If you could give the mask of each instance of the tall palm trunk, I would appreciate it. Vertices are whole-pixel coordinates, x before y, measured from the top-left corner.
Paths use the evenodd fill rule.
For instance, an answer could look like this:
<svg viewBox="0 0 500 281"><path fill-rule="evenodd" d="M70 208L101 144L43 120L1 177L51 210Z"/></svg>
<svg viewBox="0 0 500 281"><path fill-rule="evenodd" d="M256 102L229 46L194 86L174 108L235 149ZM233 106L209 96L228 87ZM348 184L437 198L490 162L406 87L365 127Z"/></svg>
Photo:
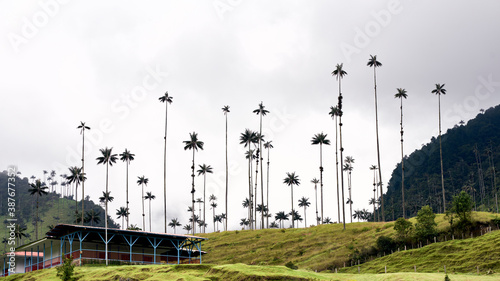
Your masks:
<svg viewBox="0 0 500 281"><path fill-rule="evenodd" d="M206 225L205 227L206 218L205 213L206 215L206 173L204 173L204 181L203 198L203 233L207 232L206 231Z"/></svg>
<svg viewBox="0 0 500 281"><path fill-rule="evenodd" d="M259 164L260 152L257 146L256 151L256 159L255 178L255 183L254 202L254 221L255 219L254 225L254 229L257 229L257 206L257 199L258 181L258 170Z"/></svg>
<svg viewBox="0 0 500 281"><path fill-rule="evenodd" d="M335 117L335 122L336 140L335 146L336 164L336 178L337 192L337 196L338 214L338 222L340 222L340 208L339 189L339 175L338 171L339 167L338 154L338 137L337 114Z"/></svg>
<svg viewBox="0 0 500 281"><path fill-rule="evenodd" d="M151 199L149 199L149 230L151 233Z"/></svg>
<svg viewBox="0 0 500 281"><path fill-rule="evenodd" d="M261 229L264 229L264 206L264 201L263 182L263 159L262 154L263 156L262 149L262 114L260 114L260 130L259 147L260 157L258 154L259 159L261 162L260 168L261 178L261 203L262 207L261 218Z"/></svg>
<svg viewBox="0 0 500 281"><path fill-rule="evenodd" d="M318 209L317 194L317 184L315 184L315 201L316 211L316 215L315 222L316 220L316 225L318 225Z"/></svg>
<svg viewBox="0 0 500 281"><path fill-rule="evenodd" d="M380 157L379 141L378 124L378 116L377 95L376 74L376 67L374 67L374 82L375 102L376 123L376 135L377 153L378 167L380 184L381 192L381 205L382 219L383 223L385 221L384 204L383 191L381 166Z"/></svg>
<svg viewBox="0 0 500 281"><path fill-rule="evenodd" d="M82 209L81 223L82 227L84 223L84 185L85 180L84 165L84 132L85 130L83 128L82 133L82 171Z"/></svg>
<svg viewBox="0 0 500 281"><path fill-rule="evenodd" d="M269 213L269 170L270 160L269 162L270 156L270 148L268 148L267 168L267 182L266 193L267 191L266 200L266 206ZM269 228L269 218L270 217L266 216L266 227Z"/></svg>
<svg viewBox="0 0 500 281"><path fill-rule="evenodd" d="M320 209L321 213L321 222L323 225L323 179L322 175L323 171L322 160L322 143L320 143L320 168L319 166L320 172L320 199L321 205Z"/></svg>
<svg viewBox="0 0 500 281"><path fill-rule="evenodd" d="M129 180L128 182L129 177L128 174L129 176L128 170L129 162L127 159L126 164L126 208L127 212L129 209L129 205L128 190L128 186ZM126 218L127 224L127 230L129 227L129 218L128 214Z"/></svg>
<svg viewBox="0 0 500 281"><path fill-rule="evenodd" d="M141 184L142 196L141 195L142 207L142 213L143 227L143 231L146 231L145 223L145 219L144 202L144 184Z"/></svg>
<svg viewBox="0 0 500 281"><path fill-rule="evenodd" d="M402 169L401 167L402 177L402 182L401 186L402 192L402 202L403 218L406 218L405 205L404 185L404 159L403 140L403 133L404 135L403 126L403 104L402 102L403 98L399 98L401 99L401 107L400 105L401 113L400 129L401 139L401 155L402 159L401 163Z"/></svg>
<svg viewBox="0 0 500 281"><path fill-rule="evenodd" d="M351 191L352 187L352 182L351 171L349 171L348 178L349 194L349 199L350 203L349 201L350 209L350 221L352 224L352 195Z"/></svg>
<svg viewBox="0 0 500 281"><path fill-rule="evenodd" d="M227 118L227 113L226 116L226 120L225 127L226 125L225 138L225 147L226 173L226 182L225 201L225 209L226 219L224 223L224 228L226 232L228 230L227 226L228 210L228 145L227 138L228 140L227 133L228 129Z"/></svg>
<svg viewBox="0 0 500 281"><path fill-rule="evenodd" d="M169 101L165 100L166 109L165 120L165 125L164 144L164 232L167 233L167 195L166 184L166 157L167 137L167 130L168 106L168 102Z"/></svg>
<svg viewBox="0 0 500 281"><path fill-rule="evenodd" d="M195 217L195 197L194 199L195 187L194 181L195 175L195 150L193 147L192 171L192 188L191 192L192 196L192 222L193 236L195 233L195 224L196 226Z"/></svg>
<svg viewBox="0 0 500 281"><path fill-rule="evenodd" d="M293 183L291 186L291 201L292 213L291 217L292 221L292 228L294 228L294 212L293 201L294 203L293 198Z"/></svg>
<svg viewBox="0 0 500 281"><path fill-rule="evenodd" d="M439 139L440 151L440 155L441 175L442 190L443 198L443 213L446 213L446 202L445 197L444 178L443 166L442 147L441 127L441 120L440 101L440 95L438 95L439 113Z"/></svg>
<svg viewBox="0 0 500 281"><path fill-rule="evenodd" d="M340 162L340 167L343 167L343 156L342 135L342 114L343 116L342 107L342 102L341 83L341 79L339 79L339 95L338 99L339 117L339 134L340 138L339 142L340 148L340 158L341 164ZM344 191L344 187L343 174L345 174L341 171L341 179L342 199L342 203L343 223L343 228L345 231L345 206L344 201L345 203Z"/></svg>
<svg viewBox="0 0 500 281"><path fill-rule="evenodd" d="M108 221L107 217L108 213L108 198L105 198L105 219L104 217L105 223L105 242L106 240L105 247L105 253L106 267L108 264ZM106 193L109 198L108 189L108 176L109 166L109 162L106 162Z"/></svg>
<svg viewBox="0 0 500 281"><path fill-rule="evenodd" d="M38 239L38 228L39 212L39 195L37 192L36 205L36 212L35 229L35 235L37 241Z"/></svg>
<svg viewBox="0 0 500 281"><path fill-rule="evenodd" d="M249 184L249 207L248 205L249 212L249 216L248 216L250 221L249 223L249 227L251 230L253 225L252 220L253 199L252 194L252 176L251 165L252 156L250 147L250 143L248 144L249 148L248 153L249 162L248 166Z"/></svg>

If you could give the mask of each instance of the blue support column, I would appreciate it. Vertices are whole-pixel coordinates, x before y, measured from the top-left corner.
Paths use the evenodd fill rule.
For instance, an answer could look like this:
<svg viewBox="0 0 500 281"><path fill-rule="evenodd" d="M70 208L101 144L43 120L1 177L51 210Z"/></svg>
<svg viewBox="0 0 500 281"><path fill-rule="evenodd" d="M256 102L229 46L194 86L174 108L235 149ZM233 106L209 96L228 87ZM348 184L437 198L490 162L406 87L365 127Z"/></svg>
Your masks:
<svg viewBox="0 0 500 281"><path fill-rule="evenodd" d="M45 242L43 245L43 255L42 260L43 264L42 268L45 268Z"/></svg>
<svg viewBox="0 0 500 281"><path fill-rule="evenodd" d="M129 262L132 262L132 246L136 243L139 238L138 235L133 241L134 236L130 235L128 235L128 239L126 235L122 235L122 236L125 240L129 246Z"/></svg>
<svg viewBox="0 0 500 281"><path fill-rule="evenodd" d="M161 240L157 243L156 244L157 238L153 238L154 240L154 244L148 237L147 239L153 247L154 249L154 262L152 263L156 264L156 249L163 240L164 239L159 239Z"/></svg>
<svg viewBox="0 0 500 281"><path fill-rule="evenodd" d="M202 258L201 247L201 243L200 241L196 241L194 244L197 249L198 249L199 253L200 265L202 262Z"/></svg>
<svg viewBox="0 0 500 281"><path fill-rule="evenodd" d="M37 245L37 264L36 262L37 266L37 271L39 268L39 245Z"/></svg>
<svg viewBox="0 0 500 281"><path fill-rule="evenodd" d="M30 248L31 252L30 264L31 268L30 266L31 270L29 271L33 271L33 248Z"/></svg>
<svg viewBox="0 0 500 281"><path fill-rule="evenodd" d="M83 240L87 237L89 233L87 233L84 237L83 234L80 230L80 232L77 232L77 234L79 241L80 249L79 253L80 265L81 267L82 261L82 244Z"/></svg>
<svg viewBox="0 0 500 281"><path fill-rule="evenodd" d="M72 244L74 240L75 236L75 233L70 233L72 234L66 235L68 236L68 240L70 244L70 250L69 252L72 257Z"/></svg>
<svg viewBox="0 0 500 281"><path fill-rule="evenodd" d="M63 245L65 240L65 236L62 236L60 239L60 261L61 263L64 256L63 247Z"/></svg>
<svg viewBox="0 0 500 281"><path fill-rule="evenodd" d="M184 246L185 242L184 240L183 242L179 244L175 244L174 241L170 240L174 247L176 248L177 252L177 264L180 264L180 249ZM178 243L181 241L177 240L175 241Z"/></svg>
<svg viewBox="0 0 500 281"><path fill-rule="evenodd" d="M26 249L24 252L24 273L26 273Z"/></svg>
<svg viewBox="0 0 500 281"><path fill-rule="evenodd" d="M53 263L53 242L51 239L51 247L50 262L50 266L52 269Z"/></svg>

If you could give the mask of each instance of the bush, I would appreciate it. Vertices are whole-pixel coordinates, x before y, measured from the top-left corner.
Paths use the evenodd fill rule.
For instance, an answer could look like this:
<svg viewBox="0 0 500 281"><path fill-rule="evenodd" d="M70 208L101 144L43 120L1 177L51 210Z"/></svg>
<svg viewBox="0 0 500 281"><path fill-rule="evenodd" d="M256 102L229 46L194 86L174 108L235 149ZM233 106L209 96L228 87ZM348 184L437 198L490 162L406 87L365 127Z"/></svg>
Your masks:
<svg viewBox="0 0 500 281"><path fill-rule="evenodd" d="M286 267L294 270L298 269L298 266L294 265L292 261L290 261L285 264Z"/></svg>
<svg viewBox="0 0 500 281"><path fill-rule="evenodd" d="M447 274L446 273L445 278L444 280L447 281L451 281Z"/></svg>
<svg viewBox="0 0 500 281"><path fill-rule="evenodd" d="M410 237L413 230L413 224L409 221L403 218L398 218L395 223L394 228L394 229L397 233L398 239L402 241L406 241L406 239Z"/></svg>
<svg viewBox="0 0 500 281"><path fill-rule="evenodd" d="M397 246L395 242L392 238L385 236L380 236L377 240L377 247L380 252L386 252L388 253L396 249L396 245Z"/></svg>
<svg viewBox="0 0 500 281"><path fill-rule="evenodd" d="M66 281L72 281L76 279L73 277L74 271L73 258L71 255L70 258L64 258L63 264L60 266L56 268L57 272L57 276L61 278L61 280Z"/></svg>
<svg viewBox="0 0 500 281"><path fill-rule="evenodd" d="M417 214L417 222L415 226L415 234L416 238L421 240L430 239L438 234L436 228L437 224L435 221L435 215L432 210L432 209L428 204L420 209Z"/></svg>

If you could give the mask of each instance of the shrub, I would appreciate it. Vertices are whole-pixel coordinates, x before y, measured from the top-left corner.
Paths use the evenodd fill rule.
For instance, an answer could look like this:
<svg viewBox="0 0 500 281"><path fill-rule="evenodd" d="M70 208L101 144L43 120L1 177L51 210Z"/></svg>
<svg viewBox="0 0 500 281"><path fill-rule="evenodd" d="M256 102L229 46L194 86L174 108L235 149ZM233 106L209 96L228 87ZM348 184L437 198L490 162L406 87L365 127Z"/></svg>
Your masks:
<svg viewBox="0 0 500 281"><path fill-rule="evenodd" d="M61 280L66 281L72 281L76 279L73 276L74 271L73 258L71 255L69 258L64 258L63 264L55 269L57 269L57 276L61 278Z"/></svg>
<svg viewBox="0 0 500 281"><path fill-rule="evenodd" d="M394 240L392 238L385 236L380 236L377 240L377 247L380 252L387 252L387 253L392 251L396 248L396 244Z"/></svg>
<svg viewBox="0 0 500 281"><path fill-rule="evenodd" d="M436 228L437 224L435 221L435 215L432 210L432 209L428 204L420 209L417 214L417 222L415 226L415 234L417 239L423 239L421 240L429 239L435 236L437 232Z"/></svg>
<svg viewBox="0 0 500 281"><path fill-rule="evenodd" d="M409 221L403 218L398 218L395 223L394 228L394 229L397 233L398 239L402 241L404 241L409 237L410 237L413 230L413 224Z"/></svg>
<svg viewBox="0 0 500 281"><path fill-rule="evenodd" d="M286 267L294 270L298 269L298 266L294 265L292 261L290 261L285 264Z"/></svg>

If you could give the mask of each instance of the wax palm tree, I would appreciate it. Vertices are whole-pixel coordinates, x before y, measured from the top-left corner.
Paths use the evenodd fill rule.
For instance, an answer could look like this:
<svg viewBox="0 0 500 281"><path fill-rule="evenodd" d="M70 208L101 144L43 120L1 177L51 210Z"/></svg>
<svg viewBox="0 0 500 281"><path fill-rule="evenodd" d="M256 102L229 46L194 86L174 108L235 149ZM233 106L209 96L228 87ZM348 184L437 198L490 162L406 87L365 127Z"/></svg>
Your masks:
<svg viewBox="0 0 500 281"><path fill-rule="evenodd" d="M375 210L376 200L374 198L370 198L369 201L369 205L373 205L374 207L373 220L375 223L376 218L375 214Z"/></svg>
<svg viewBox="0 0 500 281"><path fill-rule="evenodd" d="M128 173L130 162L134 160L135 154L133 154L129 151L126 148L125 151L119 155L121 160L126 163L126 208L129 209L128 186L129 180L129 173ZM127 225L127 229L129 226L129 216L126 217Z"/></svg>
<svg viewBox="0 0 500 281"><path fill-rule="evenodd" d="M84 181L84 179L86 179L83 173L82 174L82 169L79 167L74 166L69 168L70 174L67 178L68 182L75 185L75 196L76 194L75 203L75 214L78 214L77 203L77 198L78 192L77 194L78 185Z"/></svg>
<svg viewBox="0 0 500 281"><path fill-rule="evenodd" d="M229 108L231 108L227 105L224 105L222 109L223 112L225 117L225 165L226 171L225 192L225 209L226 215L228 212L228 140L228 136L227 138L228 132L228 122L227 115L230 111ZM224 224L224 228L227 232L227 219Z"/></svg>
<svg viewBox="0 0 500 281"><path fill-rule="evenodd" d="M397 93L395 94L395 98L399 98L401 103L400 107L401 115L400 124L401 144L401 155L402 161L401 163L402 181L401 185L402 195L403 218L406 218L405 205L404 184L404 160L403 139L403 133L404 135L403 126L403 98L406 99L407 97L407 92L406 90L401 88L397 88Z"/></svg>
<svg viewBox="0 0 500 281"><path fill-rule="evenodd" d="M151 233L151 224L152 226L151 219L151 200L157 199L156 198L156 196L151 193L153 192L146 192L146 197L145 195L144 199L149 200L149 230Z"/></svg>
<svg viewBox="0 0 500 281"><path fill-rule="evenodd" d="M216 200L217 200L216 196L213 194L212 193L209 197L209 201L211 202L210 204L211 208L213 211L213 218L215 218L215 209L217 206ZM214 233L215 231L215 219L214 221Z"/></svg>
<svg viewBox="0 0 500 281"><path fill-rule="evenodd" d="M182 226L181 225L181 224L178 220L177 218L174 218L170 220L172 221L167 225L174 229L174 235L176 232L176 227Z"/></svg>
<svg viewBox="0 0 500 281"><path fill-rule="evenodd" d="M27 191L32 195L36 195L36 209L35 230L35 239L38 240L38 229L39 211L38 213L39 207L39 197L48 194L48 190L47 192L48 187L43 183L39 180L36 180L36 182L30 184L31 188Z"/></svg>
<svg viewBox="0 0 500 281"><path fill-rule="evenodd" d="M199 170L197 171L198 175L198 176L203 175L204 180L203 195L203 221L206 221L206 214L205 216L206 208L205 204L206 200L206 174L209 173L213 173L213 169L210 165L202 164L204 165L199 165ZM206 231L204 228L203 230L204 234Z"/></svg>
<svg viewBox="0 0 500 281"><path fill-rule="evenodd" d="M194 227L196 226L196 222L197 224L200 220L200 219L198 215L194 215L194 217L192 217L189 219L189 223L190 221L194 226ZM193 234L196 233L196 228L191 228L193 229Z"/></svg>
<svg viewBox="0 0 500 281"><path fill-rule="evenodd" d="M270 157L270 149L274 148L272 144L272 141L268 141L264 143L264 148L267 149L268 154L267 157L267 181L266 194L267 192L266 199L266 204L269 208L269 175ZM269 227L269 220L267 217L266 221L266 225L268 229Z"/></svg>
<svg viewBox="0 0 500 281"><path fill-rule="evenodd" d="M374 195L374 196L370 202L370 204L373 204L373 208L374 220L375 222L376 216L376 196L377 184L376 173L377 167L376 165L372 165L369 169L374 171L373 189Z"/></svg>
<svg viewBox="0 0 500 281"><path fill-rule="evenodd" d="M261 166L260 170L261 176L261 204L264 205L264 201L263 176L263 172L262 163L263 159L262 154L262 144L263 140L261 137L258 142L259 150L261 153L260 159L256 160L261 162ZM270 112L264 108L266 107L264 106L262 101L261 101L258 108L252 112L260 116L260 124L259 135L262 136L262 117L266 115L266 114ZM264 218L265 217L261 216L261 223L263 229L264 227Z"/></svg>
<svg viewBox="0 0 500 281"><path fill-rule="evenodd" d="M293 210L295 211L291 211L289 214L292 218L292 224L295 221L299 221L299 222L303 221L303 219L300 214L299 214L297 210ZM299 223L297 223L297 227L299 227Z"/></svg>
<svg viewBox="0 0 500 281"><path fill-rule="evenodd" d="M26 226L20 224L16 224L14 230L14 234L16 241L16 245L21 245L23 237L26 238L30 237L29 236L26 232L27 229ZM31 183L36 185L40 180L38 180L34 182L36 183Z"/></svg>
<svg viewBox="0 0 500 281"><path fill-rule="evenodd" d="M138 176L137 184L141 186L142 191L141 195L142 203L142 215L143 225L143 229L146 230L145 223L145 219L144 202L144 198L145 200L144 193L144 185L148 186L147 185L149 181L149 180L147 177L146 179L144 175L141 177Z"/></svg>
<svg viewBox="0 0 500 281"><path fill-rule="evenodd" d="M159 97L160 102L166 103L165 104L165 111L166 109L165 118L165 124L164 145L164 232L167 233L167 211L166 180L166 153L167 141L167 137L168 105L172 103L173 97L169 95L167 90L163 96Z"/></svg>
<svg viewBox="0 0 500 281"><path fill-rule="evenodd" d="M332 75L335 76L339 83L339 88L338 103L337 107L338 111L339 135L339 141L340 159L341 163L340 164L340 168L344 167L343 166L343 157L342 134L342 117L343 113L342 108L342 99L341 82L344 76L347 75L347 72L343 70L343 64L337 64L336 69L332 71ZM344 194L344 187L343 174L341 171L341 181L340 179L342 194L342 201L343 223L343 227L345 231L345 217Z"/></svg>
<svg viewBox="0 0 500 281"><path fill-rule="evenodd" d="M323 175L322 156L322 145L330 145L330 140L327 139L327 134L319 133L320 134L315 134L311 141L312 145L316 145L319 144L320 148L320 168L319 166L320 174L320 194L321 200L320 198L321 205L320 209L321 213L321 221L323 218L323 178L322 173Z"/></svg>
<svg viewBox="0 0 500 281"><path fill-rule="evenodd" d="M95 159L99 162L96 164L101 164L106 165L106 191L105 195L109 195L108 188L108 186L109 166L112 166L118 160L117 155L112 153L112 148L107 148L107 147L103 149L100 149L102 156L101 156ZM108 241L107 233L108 234L107 230L108 226L108 200L106 200L105 203L105 240ZM106 242L105 249L105 253L106 267L108 264L108 245Z"/></svg>
<svg viewBox="0 0 500 281"><path fill-rule="evenodd" d="M310 206L309 198L301 197L303 198L299 199L299 207L303 207L304 209L304 213L305 227L307 227L306 208Z"/></svg>
<svg viewBox="0 0 500 281"><path fill-rule="evenodd" d="M244 133L241 133L240 138L240 144L244 144L244 147L248 147L247 156L254 155L251 151L251 144L257 142L257 135L255 132L248 129L245 129ZM248 168L249 184L249 197L248 197L251 203L249 207L249 211L250 215L249 217L250 223L250 228L252 228L252 220L253 204L252 183L251 167L252 163L252 157L248 157L249 164Z"/></svg>
<svg viewBox="0 0 500 281"><path fill-rule="evenodd" d="M283 226L283 222L284 220L288 220L288 214L287 214L283 211L279 211L281 212L276 213L275 218L275 220L279 220L280 224L280 228L284 227Z"/></svg>
<svg viewBox="0 0 500 281"><path fill-rule="evenodd" d="M345 162L346 162L343 169L344 169L344 171L348 172L348 181L349 199L348 204L350 204L350 208L351 222L352 224L352 202L353 204L352 197L352 172L353 168L354 158L350 156L346 156Z"/></svg>
<svg viewBox="0 0 500 281"><path fill-rule="evenodd" d="M261 133L256 133L256 139L254 144L255 146L255 150L256 154L255 157L256 161L255 174L255 184L254 197L254 201L253 199L255 214L254 212L255 217L253 222L255 223L255 228L257 228L257 210L256 210L258 203L257 197L258 191L258 173L259 161L262 159L261 154L261 150L259 147L259 143L263 142L264 141L264 137ZM262 215L261 218L263 220Z"/></svg>
<svg viewBox="0 0 500 281"><path fill-rule="evenodd" d="M440 154L441 174L442 191L443 197L443 210L445 214L446 212L446 203L445 196L444 179L443 164L442 149L441 128L441 119L440 100L440 96L446 94L446 89L444 89L445 84L436 84L435 86L436 88L431 92L433 93L437 95L438 95L439 113L439 134Z"/></svg>
<svg viewBox="0 0 500 281"><path fill-rule="evenodd" d="M339 115L339 108L336 106L332 106L330 107L330 111L329 113L335 123L335 133L336 131L335 146L336 166L336 177L337 195L338 215L338 220L340 223L340 210L339 181L339 176L338 169L339 171L338 151L338 133L337 118Z"/></svg>
<svg viewBox="0 0 500 281"><path fill-rule="evenodd" d="M99 202L105 204L107 202L112 202L114 199L114 197L110 195L111 191L107 192L102 191L103 195L99 197Z"/></svg>
<svg viewBox="0 0 500 281"><path fill-rule="evenodd" d="M376 68L382 66L382 64L377 60L377 56L370 55L370 58L366 66L373 67L374 71L374 87L375 99L376 131L376 136L377 152L378 168L379 176L379 180L382 184L380 153L379 144L378 123L378 116L377 95L376 73ZM382 213L382 221L385 221L384 205L383 196L383 189L382 192L382 197L381 195L382 203L381 207Z"/></svg>
<svg viewBox="0 0 500 281"><path fill-rule="evenodd" d="M364 218L364 216L361 210L357 209L359 210L355 210L354 213L353 218L358 220L359 223L359 220Z"/></svg>
<svg viewBox="0 0 500 281"><path fill-rule="evenodd" d="M190 234L188 233L192 230L192 226L189 224L187 224L182 228L187 231L187 234Z"/></svg>
<svg viewBox="0 0 500 281"><path fill-rule="evenodd" d="M97 224L100 222L100 212L99 210L91 209L90 211L86 212L86 216L85 220L88 224L89 221L92 227L94 223Z"/></svg>
<svg viewBox="0 0 500 281"><path fill-rule="evenodd" d="M76 128L79 129L80 129L80 133L82 136L82 174L85 174L84 169L84 149L85 139L84 134L85 130L89 130L91 129L90 127L85 125L85 122L81 122L81 124ZM83 226L84 220L84 201L85 196L84 181L82 181L82 213L81 222Z"/></svg>
<svg viewBox="0 0 500 281"><path fill-rule="evenodd" d="M125 207L120 207L120 208L116 210L117 219L122 219L122 228L125 229L124 224L124 219L128 217L129 213L127 208Z"/></svg>
<svg viewBox="0 0 500 281"><path fill-rule="evenodd" d="M197 198L195 202L196 203L198 203L199 207L199 212L198 216L201 218L202 217L201 208L201 204L205 202L201 199L203 198ZM201 233L201 230L200 231Z"/></svg>
<svg viewBox="0 0 500 281"><path fill-rule="evenodd" d="M294 213L293 202L293 186L296 185L300 185L300 180L294 171L293 173L287 173L287 177L285 178L283 182L289 186L291 191L291 197L292 213ZM294 228L294 220L292 220L292 228Z"/></svg>
<svg viewBox="0 0 500 281"><path fill-rule="evenodd" d="M195 227L194 214L194 207L195 199L194 201L195 187L194 179L195 177L195 153L198 149L203 150L203 148L204 142L203 142L199 140L198 139L197 133L193 132L194 133L190 133L190 139L182 142L185 144L184 149L184 150L188 150L188 149L193 151L192 166L191 165L192 171L192 188L191 192L192 196L192 215L193 219L192 222L193 234L194 232Z"/></svg>
<svg viewBox="0 0 500 281"><path fill-rule="evenodd" d="M240 221L240 226L241 226L245 227L250 225L250 221L247 219L246 218L242 218Z"/></svg>
<svg viewBox="0 0 500 281"><path fill-rule="evenodd" d="M242 205L244 208L248 208L249 210L248 217L250 220L251 215L250 214L250 209L251 203L249 199L247 198L246 197L244 201L243 199Z"/></svg>
<svg viewBox="0 0 500 281"><path fill-rule="evenodd" d="M320 220L320 218L318 214L318 208L317 191L317 185L319 182L320 181L316 178L313 178L310 182L314 184L315 196L315 200L316 214L315 212L316 220L316 225L318 225Z"/></svg>

